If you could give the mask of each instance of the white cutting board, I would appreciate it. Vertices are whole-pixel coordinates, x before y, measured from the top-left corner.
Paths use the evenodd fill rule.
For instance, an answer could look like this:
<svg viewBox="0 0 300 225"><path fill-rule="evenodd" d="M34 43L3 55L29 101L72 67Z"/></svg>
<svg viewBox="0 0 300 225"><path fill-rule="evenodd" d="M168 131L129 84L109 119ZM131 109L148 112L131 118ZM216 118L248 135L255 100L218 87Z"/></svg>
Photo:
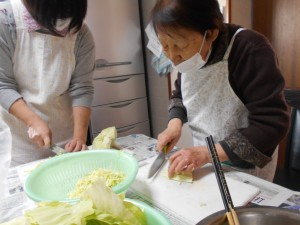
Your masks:
<svg viewBox="0 0 300 225"><path fill-rule="evenodd" d="M195 224L207 216L224 208L221 196L213 169L212 165L209 164L200 169L194 171L194 183L182 183L168 179L166 173L168 166L167 162L154 179L147 179L149 169L155 157L150 159L148 164L143 166L140 168L136 179L132 187L133 191L143 196L148 200L159 207L170 211L180 218L192 224ZM255 197L259 192L259 188L226 177L226 179L233 202L235 206L241 206L245 205Z"/></svg>

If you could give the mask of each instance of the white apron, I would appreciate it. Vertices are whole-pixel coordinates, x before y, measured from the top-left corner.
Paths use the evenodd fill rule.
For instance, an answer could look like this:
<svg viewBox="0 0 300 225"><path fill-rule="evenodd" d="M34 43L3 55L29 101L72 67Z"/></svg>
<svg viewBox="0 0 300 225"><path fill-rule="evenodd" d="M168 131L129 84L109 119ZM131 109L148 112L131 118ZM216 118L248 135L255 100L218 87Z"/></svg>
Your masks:
<svg viewBox="0 0 300 225"><path fill-rule="evenodd" d="M71 100L67 92L70 84L71 76L75 68L75 56L74 51L76 35L69 35L63 38L36 32L28 32L23 20L23 13L24 7L21 0L11 0L16 25L17 37L13 61L13 66L14 76L18 86L18 90L27 104L29 108L47 122L52 132L53 142L63 146L72 137L73 131L73 122ZM11 129L13 139L12 146L12 166L51 156L53 154L50 150L42 149L30 141L27 133L28 127L22 122L2 109L1 116Z"/></svg>
<svg viewBox="0 0 300 225"><path fill-rule="evenodd" d="M1 145L0 152L0 201L4 197L8 190L6 183L6 177L9 171L9 168L11 160L11 149L12 139L10 130L8 126L0 119L0 141ZM1 218L0 221L1 223Z"/></svg>
<svg viewBox="0 0 300 225"><path fill-rule="evenodd" d="M229 77L228 66L228 58L234 41L237 34L244 29L239 29L235 34L232 39L222 61L202 68L195 72L187 74L182 74L181 79L181 87L183 103L187 110L187 114L190 128L192 132L193 138L194 146L206 146L205 137L212 135L216 143L222 140L231 134L234 130L248 127L248 118L249 112L242 102L232 89L228 77ZM254 170L243 170L245 171L268 180L273 179L276 167L277 157L277 151L276 151L272 160L267 166L262 169L257 168ZM267 173L265 173L265 169L268 169Z"/></svg>

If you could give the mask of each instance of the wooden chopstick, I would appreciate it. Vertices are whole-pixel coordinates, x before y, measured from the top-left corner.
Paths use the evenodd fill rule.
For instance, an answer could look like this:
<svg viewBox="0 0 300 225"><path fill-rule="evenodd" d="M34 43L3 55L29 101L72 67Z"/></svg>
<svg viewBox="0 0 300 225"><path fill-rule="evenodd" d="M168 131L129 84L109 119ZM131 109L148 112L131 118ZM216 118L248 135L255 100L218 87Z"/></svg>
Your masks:
<svg viewBox="0 0 300 225"><path fill-rule="evenodd" d="M227 184L219 159L215 146L212 136L210 136L205 138L206 143L211 156L212 162L217 180L219 188L222 198L223 202L226 212L227 219L229 223L229 225L238 225L240 224L236 213L234 210L234 208L229 190Z"/></svg>
<svg viewBox="0 0 300 225"><path fill-rule="evenodd" d="M231 212L226 212L227 220L229 224L230 225L235 225L235 223Z"/></svg>
<svg viewBox="0 0 300 225"><path fill-rule="evenodd" d="M237 216L236 212L233 207L232 209L231 207L231 213L233 218L234 224L235 225L240 225L239 220Z"/></svg>

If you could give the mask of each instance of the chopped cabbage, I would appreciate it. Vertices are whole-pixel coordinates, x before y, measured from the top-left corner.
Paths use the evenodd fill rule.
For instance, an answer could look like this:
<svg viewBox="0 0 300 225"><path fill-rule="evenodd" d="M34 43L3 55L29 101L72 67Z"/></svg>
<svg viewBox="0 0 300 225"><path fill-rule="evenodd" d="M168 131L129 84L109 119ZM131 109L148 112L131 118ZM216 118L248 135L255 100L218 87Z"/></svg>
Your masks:
<svg viewBox="0 0 300 225"><path fill-rule="evenodd" d="M87 188L99 180L99 179L103 181L107 187L111 187L115 186L121 182L125 179L125 174L120 172L118 172L102 169L98 169L91 172L91 173L84 177L78 180L75 188L71 193L70 192L68 197L71 198L80 198L82 194L86 191Z"/></svg>
<svg viewBox="0 0 300 225"><path fill-rule="evenodd" d="M192 172L181 172L183 173L176 174L171 178L169 179L181 182L185 182L192 183L193 181L193 176Z"/></svg>
<svg viewBox="0 0 300 225"><path fill-rule="evenodd" d="M193 173L191 172L180 172L182 173L178 173L173 176L174 177L172 177L168 179L173 180L181 182L193 183ZM167 177L168 177L168 173L166 170L165 175Z"/></svg>
<svg viewBox="0 0 300 225"><path fill-rule="evenodd" d="M168 179L180 182L184 182L191 183L193 182L193 173L191 172L186 172L186 171L179 173L174 174L173 177L169 177L168 175L168 171L166 168L162 173L162 175Z"/></svg>

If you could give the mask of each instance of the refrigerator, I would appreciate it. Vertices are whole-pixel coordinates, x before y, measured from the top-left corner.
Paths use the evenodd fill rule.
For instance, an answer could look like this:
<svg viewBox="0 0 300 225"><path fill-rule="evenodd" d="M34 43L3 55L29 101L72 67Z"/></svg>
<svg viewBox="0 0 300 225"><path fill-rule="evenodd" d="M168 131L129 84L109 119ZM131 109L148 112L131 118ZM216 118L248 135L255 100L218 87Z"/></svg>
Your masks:
<svg viewBox="0 0 300 225"><path fill-rule="evenodd" d="M102 129L112 126L116 126L118 132L118 136L126 136L130 134L144 134L150 136L150 130L148 108L148 103L146 87L144 62L140 21L139 4L138 0L88 0L88 7L87 16L85 21L92 33L95 41L96 51L96 56L94 78L94 86L95 90L89 131L91 140L96 137Z"/></svg>

